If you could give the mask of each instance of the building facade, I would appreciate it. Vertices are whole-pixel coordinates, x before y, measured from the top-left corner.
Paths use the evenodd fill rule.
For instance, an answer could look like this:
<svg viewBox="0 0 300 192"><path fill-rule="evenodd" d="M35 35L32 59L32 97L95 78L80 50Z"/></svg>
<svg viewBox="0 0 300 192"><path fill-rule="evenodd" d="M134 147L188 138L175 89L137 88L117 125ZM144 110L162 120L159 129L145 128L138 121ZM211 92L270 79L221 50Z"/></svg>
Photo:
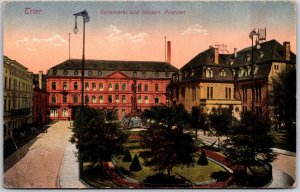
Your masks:
<svg viewBox="0 0 300 192"><path fill-rule="evenodd" d="M172 82L170 86L171 92L171 103L176 104L180 103L185 105L186 109L190 111L193 106L204 106L208 112L214 107L231 107L234 117L239 117L242 111L252 110L252 47L245 48L240 51L236 51L232 54L220 54L218 48L210 47L209 49L199 54L181 68L179 72L174 74L172 78ZM290 51L290 42L284 42L282 45L275 40L272 40L261 43L258 50L256 45L253 50L254 76L254 111L259 114L269 113L269 97L272 90L271 88L272 80L279 72L295 67L296 61L296 55Z"/></svg>
<svg viewBox="0 0 300 192"><path fill-rule="evenodd" d="M48 123L49 121L49 113L50 115L49 108L49 94L46 90L46 76L42 74L44 73L41 70L38 74L34 74L34 78L33 101L33 124L36 126L40 127L43 125Z"/></svg>
<svg viewBox="0 0 300 192"><path fill-rule="evenodd" d="M139 110L149 109L152 106L166 104L168 105L169 101L166 88L170 82L172 75L178 70L173 66L164 62L127 61L114 61L92 60L86 60L85 64L84 89L84 101L85 105L95 108L104 108L115 109L117 115L120 118L131 112L132 103L131 99L133 94L132 87L135 78L137 87L137 106ZM81 105L81 60L75 60L71 59L64 62L49 69L47 76L47 90L49 94L50 119L55 120L62 120L73 119L77 110Z"/></svg>
<svg viewBox="0 0 300 192"><path fill-rule="evenodd" d="M22 131L21 128L27 125L32 123L32 108L33 86L33 75L27 70L28 69L16 61L4 56L3 60L4 62L3 74L4 78L3 94L4 100L4 127L3 125L4 131L4 136L5 140L10 138L10 131L14 132L14 133Z"/></svg>

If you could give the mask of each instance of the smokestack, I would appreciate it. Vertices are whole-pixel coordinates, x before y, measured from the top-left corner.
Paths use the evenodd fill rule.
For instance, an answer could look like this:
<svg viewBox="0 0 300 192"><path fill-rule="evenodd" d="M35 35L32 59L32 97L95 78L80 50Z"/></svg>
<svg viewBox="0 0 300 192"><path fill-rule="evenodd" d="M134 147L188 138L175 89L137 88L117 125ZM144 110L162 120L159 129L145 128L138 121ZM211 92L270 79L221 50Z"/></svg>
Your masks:
<svg viewBox="0 0 300 192"><path fill-rule="evenodd" d="M39 81L38 79L39 83L39 88L42 89L42 79L43 71L39 71L38 75L39 73Z"/></svg>
<svg viewBox="0 0 300 192"><path fill-rule="evenodd" d="M215 64L219 64L219 52L218 48L214 48L214 62Z"/></svg>
<svg viewBox="0 0 300 192"><path fill-rule="evenodd" d="M238 57L237 56L237 48L234 48L234 58Z"/></svg>
<svg viewBox="0 0 300 192"><path fill-rule="evenodd" d="M285 60L290 60L290 42L283 42L283 56Z"/></svg>
<svg viewBox="0 0 300 192"><path fill-rule="evenodd" d="M169 41L167 41L167 63L171 64L171 42Z"/></svg>

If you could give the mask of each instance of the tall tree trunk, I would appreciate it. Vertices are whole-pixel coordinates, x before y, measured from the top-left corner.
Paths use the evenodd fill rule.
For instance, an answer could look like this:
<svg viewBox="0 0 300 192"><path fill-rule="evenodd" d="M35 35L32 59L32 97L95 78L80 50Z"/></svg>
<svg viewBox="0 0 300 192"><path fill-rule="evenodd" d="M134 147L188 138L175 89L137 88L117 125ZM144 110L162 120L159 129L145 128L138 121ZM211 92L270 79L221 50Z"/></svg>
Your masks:
<svg viewBox="0 0 300 192"><path fill-rule="evenodd" d="M198 138L198 129L196 127L196 141Z"/></svg>
<svg viewBox="0 0 300 192"><path fill-rule="evenodd" d="M167 170L168 174L167 172L169 178L170 176L171 171L172 170L168 169Z"/></svg>

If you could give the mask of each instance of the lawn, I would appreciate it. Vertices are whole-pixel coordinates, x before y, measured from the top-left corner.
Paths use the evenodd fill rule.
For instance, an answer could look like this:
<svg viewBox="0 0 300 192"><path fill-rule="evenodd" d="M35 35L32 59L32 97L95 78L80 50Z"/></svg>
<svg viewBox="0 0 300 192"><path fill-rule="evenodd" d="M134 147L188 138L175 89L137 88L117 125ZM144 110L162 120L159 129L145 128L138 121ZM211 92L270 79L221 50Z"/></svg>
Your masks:
<svg viewBox="0 0 300 192"><path fill-rule="evenodd" d="M225 172L225 170L220 166L210 161L209 160L209 164L205 166L201 166L196 164L196 162L194 166L186 167L187 166L181 167L174 167L172 173L171 171L171 176L172 176L176 179L183 181L185 183L193 183L204 182L212 180L212 174L218 172ZM139 160L142 166L142 170L137 172L130 172L129 169L131 162L123 162L122 159L123 156L119 156L114 158L113 159L120 172L128 177L139 181L140 182L146 181L144 180L149 180L149 178L154 177L159 174L159 172L152 169L143 165L144 162L142 158L139 157ZM135 154L139 155L139 153L143 150L141 149L131 149L130 152L132 157L136 156L135 155Z"/></svg>

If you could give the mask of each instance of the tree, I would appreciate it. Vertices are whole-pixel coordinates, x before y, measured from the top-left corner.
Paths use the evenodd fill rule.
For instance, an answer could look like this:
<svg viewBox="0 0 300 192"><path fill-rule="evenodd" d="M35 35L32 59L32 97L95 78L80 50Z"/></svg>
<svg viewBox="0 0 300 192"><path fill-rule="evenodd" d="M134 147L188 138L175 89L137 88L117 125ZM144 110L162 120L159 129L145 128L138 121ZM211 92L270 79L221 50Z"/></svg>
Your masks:
<svg viewBox="0 0 300 192"><path fill-rule="evenodd" d="M169 178L172 170L174 166L179 165L186 165L188 166L194 162L193 159L194 153L196 152L196 148L192 136L188 133L184 133L180 128L176 127L171 128L163 124L159 123L155 123L150 125L150 126L147 130L142 136L141 144L145 150L145 151L141 153L141 156L144 160L145 166L152 166L156 170L162 171L167 170Z"/></svg>
<svg viewBox="0 0 300 192"><path fill-rule="evenodd" d="M224 146L223 151L226 157L230 159L234 163L238 164L243 165L245 174L247 166L251 172L252 170L249 166L254 165L259 161L258 158L266 163L273 162L276 156L272 151L271 147L273 147L273 137L269 134L270 128L270 123L267 115L266 117L262 117L252 112L244 112L241 116L241 122L236 126L235 130L235 134L230 136L229 138L224 141Z"/></svg>
<svg viewBox="0 0 300 192"><path fill-rule="evenodd" d="M203 150L202 150L199 158L197 162L198 165L208 165L208 162L205 151Z"/></svg>
<svg viewBox="0 0 300 192"><path fill-rule="evenodd" d="M208 116L210 122L210 126L214 129L215 133L215 134L218 138L218 146L220 149L220 137L226 134L231 126L232 126L233 117L232 114L232 109L230 108L219 107L217 108L212 108L211 112Z"/></svg>
<svg viewBox="0 0 300 192"><path fill-rule="evenodd" d="M203 107L198 107L194 106L192 107L191 118L191 126L195 129L196 135L196 140L198 137L198 129L200 129L204 131L204 136L205 134L205 133L208 129L207 121L207 117L206 113L204 113Z"/></svg>
<svg viewBox="0 0 300 192"><path fill-rule="evenodd" d="M290 133L295 134L296 110L296 70L297 69L293 68L289 70L279 73L278 76L272 79L272 90L270 104L271 102L273 116L275 123L277 127L284 128Z"/></svg>
<svg viewBox="0 0 300 192"><path fill-rule="evenodd" d="M125 154L123 158L123 162L131 162L132 160L131 154L130 153L128 149L125 151Z"/></svg>
<svg viewBox="0 0 300 192"><path fill-rule="evenodd" d="M138 171L142 170L142 167L141 166L138 158L136 154L130 166L130 171Z"/></svg>
<svg viewBox="0 0 300 192"><path fill-rule="evenodd" d="M73 134L70 140L71 142L76 144L81 161L86 162L90 162L94 163L99 162L110 160L113 155L121 154L123 151L123 143L128 139L128 134L120 129L120 125L114 120L116 120L112 110L99 110L87 107L85 107L82 112L80 110L75 119L73 131ZM81 114L85 114L82 117ZM81 123L81 118L83 119Z"/></svg>

